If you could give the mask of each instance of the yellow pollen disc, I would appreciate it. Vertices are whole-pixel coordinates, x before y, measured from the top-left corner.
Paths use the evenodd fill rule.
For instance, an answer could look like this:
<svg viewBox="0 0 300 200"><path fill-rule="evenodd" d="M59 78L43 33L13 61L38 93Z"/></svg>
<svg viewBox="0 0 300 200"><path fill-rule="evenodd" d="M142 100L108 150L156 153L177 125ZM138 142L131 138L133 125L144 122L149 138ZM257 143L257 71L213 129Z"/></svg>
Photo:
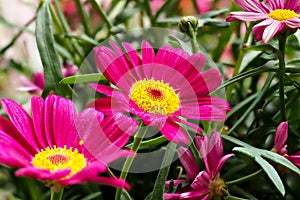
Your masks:
<svg viewBox="0 0 300 200"><path fill-rule="evenodd" d="M298 17L298 14L292 10L286 9L277 9L268 14L269 17L275 20L280 21L285 21L293 18Z"/></svg>
<svg viewBox="0 0 300 200"><path fill-rule="evenodd" d="M52 149L48 147L46 149L42 149L39 153L36 154L32 160L32 164L37 168L46 169L52 172L53 172L60 169L71 169L71 171L69 175L64 178L66 178L70 177L78 172L83 169L86 165L86 160L83 154L79 153L77 149L72 150L72 147L68 149L67 149L65 145L64 148L57 148L55 145L53 149Z"/></svg>
<svg viewBox="0 0 300 200"><path fill-rule="evenodd" d="M131 93L130 98L137 104L139 108L143 109L146 112L157 114L166 115L172 115L175 111L179 109L180 104L180 100L178 96L175 92L174 89L167 84L162 81L158 80L152 80L154 79L147 80L146 79L135 82L131 88Z"/></svg>

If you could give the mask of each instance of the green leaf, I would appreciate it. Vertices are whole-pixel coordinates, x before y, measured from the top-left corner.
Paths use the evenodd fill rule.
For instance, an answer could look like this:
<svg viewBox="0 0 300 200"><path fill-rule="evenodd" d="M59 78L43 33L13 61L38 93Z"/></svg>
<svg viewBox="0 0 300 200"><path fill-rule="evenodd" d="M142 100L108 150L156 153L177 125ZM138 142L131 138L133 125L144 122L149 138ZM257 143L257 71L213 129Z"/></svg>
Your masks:
<svg viewBox="0 0 300 200"><path fill-rule="evenodd" d="M284 186L280 178L280 177L275 169L272 165L262 158L260 154L262 150L249 146L247 147L235 147L233 150L247 155L253 158L262 168L273 183L280 193L284 196L285 192Z"/></svg>
<svg viewBox="0 0 300 200"><path fill-rule="evenodd" d="M274 67L272 67L263 66L241 73L238 75L232 78L227 81L226 81L215 90L217 90L221 89L230 85L236 82L246 78L260 74L266 72L276 71L278 69Z"/></svg>
<svg viewBox="0 0 300 200"><path fill-rule="evenodd" d="M177 151L176 150L177 144L175 143L170 142L167 146L167 149L160 169L158 173L154 187L154 189L150 195L145 199L149 200L163 200L163 196L165 185L171 164L174 156Z"/></svg>
<svg viewBox="0 0 300 200"><path fill-rule="evenodd" d="M107 79L101 74L97 73L93 74L90 74L78 75L67 77L60 81L61 84L68 84L83 83L94 82L103 81Z"/></svg>
<svg viewBox="0 0 300 200"><path fill-rule="evenodd" d="M98 192L91 194L82 199L83 200L88 200L95 199L97 197L101 196L102 193L101 192Z"/></svg>
<svg viewBox="0 0 300 200"><path fill-rule="evenodd" d="M36 33L35 31L37 45L40 55L44 70L45 81L45 85L44 90L42 96L44 97L52 90L57 94L64 96L65 91L68 89L67 86L60 86L59 83L63 78L59 57L54 47L54 40L52 28L52 23L49 7L49 1L48 0L41 2L37 12L36 23Z"/></svg>
<svg viewBox="0 0 300 200"><path fill-rule="evenodd" d="M126 190L122 190L122 191L121 195L120 200L133 200L133 199Z"/></svg>
<svg viewBox="0 0 300 200"><path fill-rule="evenodd" d="M259 156L255 156L254 160L260 165L265 172L276 187L280 193L284 196L285 192L284 186L277 172L274 168L274 167L261 157Z"/></svg>
<svg viewBox="0 0 300 200"><path fill-rule="evenodd" d="M160 136L158 137L144 141L141 142L139 149L140 150L151 148L158 146L168 141L164 136ZM133 144L134 143L129 143L131 144L126 145L126 148L131 148Z"/></svg>
<svg viewBox="0 0 300 200"><path fill-rule="evenodd" d="M297 167L291 162L287 159L285 157L273 152L266 150L262 149L258 151L260 153L262 157L266 158L276 163L286 167L287 168L296 173L299 175L300 175L300 169Z"/></svg>

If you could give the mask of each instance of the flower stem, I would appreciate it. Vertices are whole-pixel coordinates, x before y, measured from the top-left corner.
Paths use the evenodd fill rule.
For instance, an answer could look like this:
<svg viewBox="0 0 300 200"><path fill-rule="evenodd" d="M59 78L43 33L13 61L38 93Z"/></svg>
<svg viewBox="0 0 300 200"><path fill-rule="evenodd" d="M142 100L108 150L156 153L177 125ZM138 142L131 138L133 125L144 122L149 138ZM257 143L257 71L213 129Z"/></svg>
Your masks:
<svg viewBox="0 0 300 200"><path fill-rule="evenodd" d="M59 188L55 187L51 187L51 195L50 200L62 200L62 199L64 188L60 187Z"/></svg>
<svg viewBox="0 0 300 200"><path fill-rule="evenodd" d="M253 173L238 179L231 181L227 181L226 184L228 185L241 183L253 178L255 176L262 172L262 169L259 170Z"/></svg>
<svg viewBox="0 0 300 200"><path fill-rule="evenodd" d="M197 39L197 28L195 31L191 23L188 23L188 27L190 35L192 36L192 40L194 53L199 53L200 51L200 50Z"/></svg>
<svg viewBox="0 0 300 200"><path fill-rule="evenodd" d="M110 31L113 26L113 25L108 18L108 17L103 9L98 3L96 0L89 0L89 1L94 9L98 12L98 13L103 19L107 26L109 31L108 31L110 35Z"/></svg>
<svg viewBox="0 0 300 200"><path fill-rule="evenodd" d="M137 152L142 141L144 137L147 132L148 128L146 125L146 127L140 126L137 132L134 137L133 144L131 148L132 151ZM132 164L134 160L134 157L127 157L123 166L122 171L120 175L120 178L126 180L127 175ZM120 200L121 196L122 189L120 188L119 187L116 191L115 200ZM143 129L145 130L142 130Z"/></svg>
<svg viewBox="0 0 300 200"><path fill-rule="evenodd" d="M286 35L281 35L283 36L279 37L279 50L278 54L279 64L279 89L280 107L282 121L286 121L286 117L285 100L284 84L285 72L285 67L286 69L285 60L285 48L287 37Z"/></svg>

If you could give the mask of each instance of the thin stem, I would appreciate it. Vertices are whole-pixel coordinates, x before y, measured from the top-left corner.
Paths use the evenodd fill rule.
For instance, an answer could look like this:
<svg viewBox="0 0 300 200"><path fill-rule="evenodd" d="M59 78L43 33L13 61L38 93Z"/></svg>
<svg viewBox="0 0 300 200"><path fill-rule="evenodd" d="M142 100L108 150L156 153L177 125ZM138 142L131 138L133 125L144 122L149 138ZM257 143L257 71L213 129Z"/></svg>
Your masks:
<svg viewBox="0 0 300 200"><path fill-rule="evenodd" d="M148 128L146 125L146 127L140 126L140 127L134 137L133 144L131 148L131 149L133 152L137 152L142 141L144 137L147 132ZM127 157L123 166L122 171L120 175L120 178L126 180L127 175L134 160L134 157ZM121 196L122 189L120 188L119 187L116 191L115 200L120 200ZM144 130L141 129L143 128Z"/></svg>
<svg viewBox="0 0 300 200"><path fill-rule="evenodd" d="M247 27L245 37L244 36L242 46L239 52L238 58L234 68L233 77L239 74L241 65L245 54L244 48L249 38L252 28L252 23ZM228 87L226 93L226 97L227 101L229 99L231 94L234 87L234 84Z"/></svg>
<svg viewBox="0 0 300 200"><path fill-rule="evenodd" d="M194 142L193 139L189 133L187 134L190 142L189 149L191 152L195 160L198 165L199 169L203 168L202 167L202 161L201 157L199 153L199 151ZM186 132L188 131L185 128Z"/></svg>
<svg viewBox="0 0 300 200"><path fill-rule="evenodd" d="M84 9L81 1L79 0L75 0L76 5L82 20L85 32L88 36L91 36L91 31L90 33L89 25L88 21L89 21L87 16L85 12L84 13Z"/></svg>
<svg viewBox="0 0 300 200"><path fill-rule="evenodd" d="M62 199L64 188L60 187L59 189L55 187L51 187L51 195L50 200L62 200Z"/></svg>
<svg viewBox="0 0 300 200"><path fill-rule="evenodd" d="M226 183L227 185L241 183L253 178L255 176L262 172L262 169L259 170L253 173L238 179L231 181L227 181Z"/></svg>
<svg viewBox="0 0 300 200"><path fill-rule="evenodd" d="M284 35L280 37L279 38L279 50L278 54L279 64L279 89L280 107L282 121L286 121L286 116L285 101L284 82L286 68L285 59L285 48L287 37L288 36Z"/></svg>
<svg viewBox="0 0 300 200"><path fill-rule="evenodd" d="M200 50L197 39L197 28L195 31L191 23L188 23L188 29L190 34L192 38L193 47L194 53L199 53L200 51Z"/></svg>
<svg viewBox="0 0 300 200"><path fill-rule="evenodd" d="M110 30L113 26L113 25L108 18L108 17L102 8L97 2L96 0L89 0L89 1L92 5L92 6L99 14L103 19L104 21L107 25L109 30L109 34L110 34Z"/></svg>

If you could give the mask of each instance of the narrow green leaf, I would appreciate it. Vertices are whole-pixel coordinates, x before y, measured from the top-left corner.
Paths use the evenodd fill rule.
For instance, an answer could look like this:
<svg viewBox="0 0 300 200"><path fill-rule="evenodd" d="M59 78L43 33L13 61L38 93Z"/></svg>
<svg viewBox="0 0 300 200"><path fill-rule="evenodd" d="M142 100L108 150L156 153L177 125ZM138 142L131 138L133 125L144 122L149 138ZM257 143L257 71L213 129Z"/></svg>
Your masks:
<svg viewBox="0 0 300 200"><path fill-rule="evenodd" d="M259 156L255 156L255 160L262 168L265 172L276 187L280 193L284 196L285 192L285 189L283 184L280 178L280 177L274 167L261 157Z"/></svg>
<svg viewBox="0 0 300 200"><path fill-rule="evenodd" d="M260 153L262 157L266 158L278 164L282 165L291 170L299 175L300 175L300 171L294 164L284 157L278 154L267 150L262 149L258 151Z"/></svg>
<svg viewBox="0 0 300 200"><path fill-rule="evenodd" d="M248 144L237 139L228 135L221 134L221 137L226 140L238 145L241 146L246 147L251 145L248 145ZM238 148L237 146L236 148Z"/></svg>
<svg viewBox="0 0 300 200"><path fill-rule="evenodd" d="M133 199L130 195L126 190L122 190L121 196L120 200L133 200Z"/></svg>
<svg viewBox="0 0 300 200"><path fill-rule="evenodd" d="M241 73L238 75L232 78L227 81L226 81L215 90L217 90L221 89L230 85L236 82L246 78L260 74L266 72L276 71L278 69L274 67L272 67L263 66Z"/></svg>
<svg viewBox="0 0 300 200"><path fill-rule="evenodd" d="M177 144L175 143L170 142L167 146L167 149L160 169L158 173L154 187L154 189L151 195L147 197L147 200L163 200L163 195L164 191L165 183L166 182L170 167L171 164L174 156L177 151L176 150Z"/></svg>
<svg viewBox="0 0 300 200"><path fill-rule="evenodd" d="M83 83L94 82L103 81L107 79L101 74L97 73L93 74L90 74L78 75L67 77L60 81L61 84L68 84Z"/></svg>
<svg viewBox="0 0 300 200"><path fill-rule="evenodd" d="M254 148L240 147L236 147L232 149L234 150L232 151L236 151L241 153L244 154L245 154L253 158L257 155L254 154L256 154Z"/></svg>
<svg viewBox="0 0 300 200"><path fill-rule="evenodd" d="M151 148L155 147L164 143L168 141L164 136L158 136L160 137L156 137L156 138L144 141L141 142L139 149L140 150ZM126 148L131 148L133 144L134 143L129 143L131 144L126 145Z"/></svg>
<svg viewBox="0 0 300 200"><path fill-rule="evenodd" d="M36 23L36 39L37 45L40 55L44 70L45 80L45 85L44 90L42 96L44 97L52 90L57 94L62 95L64 94L63 89L66 89L66 86L60 87L59 83L63 78L61 68L61 64L57 53L54 47L54 40L51 21L51 17L49 9L49 1L47 0L40 3L37 14Z"/></svg>
<svg viewBox="0 0 300 200"><path fill-rule="evenodd" d="M82 200L88 200L95 199L97 197L101 196L102 193L101 192L98 192L91 194L83 198Z"/></svg>
<svg viewBox="0 0 300 200"><path fill-rule="evenodd" d="M257 105L261 100L269 88L270 85L274 77L274 74L272 73L270 73L266 81L265 80L265 84L261 90L260 92L259 90L257 97L244 113L235 123L230 129L230 132L229 130L228 134L232 133L235 129L236 128L245 120Z"/></svg>

